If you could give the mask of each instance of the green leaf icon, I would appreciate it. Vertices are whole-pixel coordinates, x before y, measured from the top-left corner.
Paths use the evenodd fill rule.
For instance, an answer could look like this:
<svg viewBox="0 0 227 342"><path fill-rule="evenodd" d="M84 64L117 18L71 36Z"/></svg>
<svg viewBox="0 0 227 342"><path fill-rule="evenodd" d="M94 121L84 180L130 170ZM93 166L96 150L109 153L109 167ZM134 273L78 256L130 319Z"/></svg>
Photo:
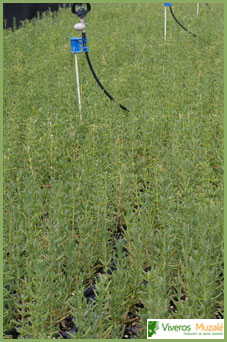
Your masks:
<svg viewBox="0 0 227 342"><path fill-rule="evenodd" d="M156 335L156 331L159 329L159 325L158 321L149 321L148 324L148 337L152 337L155 333Z"/></svg>

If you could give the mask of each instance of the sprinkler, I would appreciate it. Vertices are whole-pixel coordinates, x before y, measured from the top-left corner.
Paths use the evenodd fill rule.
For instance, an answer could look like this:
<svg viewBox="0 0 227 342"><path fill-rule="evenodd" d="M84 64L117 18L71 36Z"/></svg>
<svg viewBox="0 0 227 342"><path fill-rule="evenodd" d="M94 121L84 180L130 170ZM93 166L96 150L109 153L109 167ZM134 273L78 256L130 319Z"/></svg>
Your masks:
<svg viewBox="0 0 227 342"><path fill-rule="evenodd" d="M91 9L91 5L88 3L84 4L80 3L76 3L72 5L72 13L76 15L80 18L80 23L78 23L74 25L74 29L78 31L82 31L81 37L79 38L77 37L71 38L71 50L75 55L75 64L77 84L78 100L79 109L80 115L80 119L82 122L81 105L80 92L79 79L78 66L77 57L77 53L82 53L84 52L90 69L97 83L102 90L105 94L111 100L119 105L121 109L128 112L129 110L124 106L117 102L109 93L104 87L98 78L91 63L88 51L90 50L87 46L88 41L87 38L85 30L85 21L84 19Z"/></svg>

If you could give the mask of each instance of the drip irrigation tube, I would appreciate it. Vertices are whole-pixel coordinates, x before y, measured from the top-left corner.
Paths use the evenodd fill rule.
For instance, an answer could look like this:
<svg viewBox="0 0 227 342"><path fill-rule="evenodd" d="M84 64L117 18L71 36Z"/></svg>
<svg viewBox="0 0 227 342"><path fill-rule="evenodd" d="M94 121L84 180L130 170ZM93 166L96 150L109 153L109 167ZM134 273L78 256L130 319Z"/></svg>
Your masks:
<svg viewBox="0 0 227 342"><path fill-rule="evenodd" d="M124 106L116 101L109 93L104 87L98 78L95 72L91 62L90 59L88 52L86 51L85 53L88 64L91 71L96 81L99 86L110 100L111 100L119 105L122 110L129 112L129 110ZM86 34L84 33L82 34L83 42L84 46L86 46L86 40L85 42Z"/></svg>
<svg viewBox="0 0 227 342"><path fill-rule="evenodd" d="M208 44L209 44L209 42L205 40L204 39L199 37L194 33L189 30L178 20L173 12L172 7L171 5L169 8L172 16L179 26L184 30L193 36Z"/></svg>
<svg viewBox="0 0 227 342"><path fill-rule="evenodd" d="M116 101L109 93L104 87L98 78L94 70L90 60L88 52L85 52L86 58L91 71L95 79L99 86L103 91L110 99L111 100L117 103L120 107L121 108L125 111L129 112L129 110L124 106Z"/></svg>

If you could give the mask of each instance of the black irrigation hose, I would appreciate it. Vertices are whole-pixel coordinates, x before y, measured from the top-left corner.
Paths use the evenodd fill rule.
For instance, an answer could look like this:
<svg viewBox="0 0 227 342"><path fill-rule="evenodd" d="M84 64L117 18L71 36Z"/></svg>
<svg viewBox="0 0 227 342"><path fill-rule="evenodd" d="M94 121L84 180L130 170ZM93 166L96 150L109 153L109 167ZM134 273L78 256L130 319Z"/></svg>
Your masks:
<svg viewBox="0 0 227 342"><path fill-rule="evenodd" d="M89 56L88 52L85 52L86 58L91 71L95 79L99 86L103 91L110 99L111 100L118 104L123 110L129 112L129 110L124 106L117 102L109 93L104 87L98 78L94 70L91 62ZM83 41L84 46L86 46L85 37L86 37L85 34L82 35Z"/></svg>
<svg viewBox="0 0 227 342"><path fill-rule="evenodd" d="M179 26L180 24L180 27L190 34L208 44L210 43L208 42L202 38L199 37L194 33L189 30L185 27L183 25L176 17L173 12L172 7L171 5L169 8L172 15L172 16L177 23Z"/></svg>

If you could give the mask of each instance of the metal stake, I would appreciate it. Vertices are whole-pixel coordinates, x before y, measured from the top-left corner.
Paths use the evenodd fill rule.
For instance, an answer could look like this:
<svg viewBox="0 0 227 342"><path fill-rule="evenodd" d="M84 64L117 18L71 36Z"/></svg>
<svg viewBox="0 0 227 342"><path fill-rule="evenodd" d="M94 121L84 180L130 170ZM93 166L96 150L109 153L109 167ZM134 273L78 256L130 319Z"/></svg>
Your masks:
<svg viewBox="0 0 227 342"><path fill-rule="evenodd" d="M172 3L164 3L164 37L166 41L167 29L167 7L170 7L171 9Z"/></svg>
<svg viewBox="0 0 227 342"><path fill-rule="evenodd" d="M80 92L79 77L78 66L77 55L75 52L75 66L76 74L77 88L78 98L78 102L80 117L81 122L82 120L82 116L81 105Z"/></svg>
<svg viewBox="0 0 227 342"><path fill-rule="evenodd" d="M164 7L164 35L166 41L167 24L167 7Z"/></svg>
<svg viewBox="0 0 227 342"><path fill-rule="evenodd" d="M199 3L197 3L197 9L196 13L198 16L199 12Z"/></svg>

